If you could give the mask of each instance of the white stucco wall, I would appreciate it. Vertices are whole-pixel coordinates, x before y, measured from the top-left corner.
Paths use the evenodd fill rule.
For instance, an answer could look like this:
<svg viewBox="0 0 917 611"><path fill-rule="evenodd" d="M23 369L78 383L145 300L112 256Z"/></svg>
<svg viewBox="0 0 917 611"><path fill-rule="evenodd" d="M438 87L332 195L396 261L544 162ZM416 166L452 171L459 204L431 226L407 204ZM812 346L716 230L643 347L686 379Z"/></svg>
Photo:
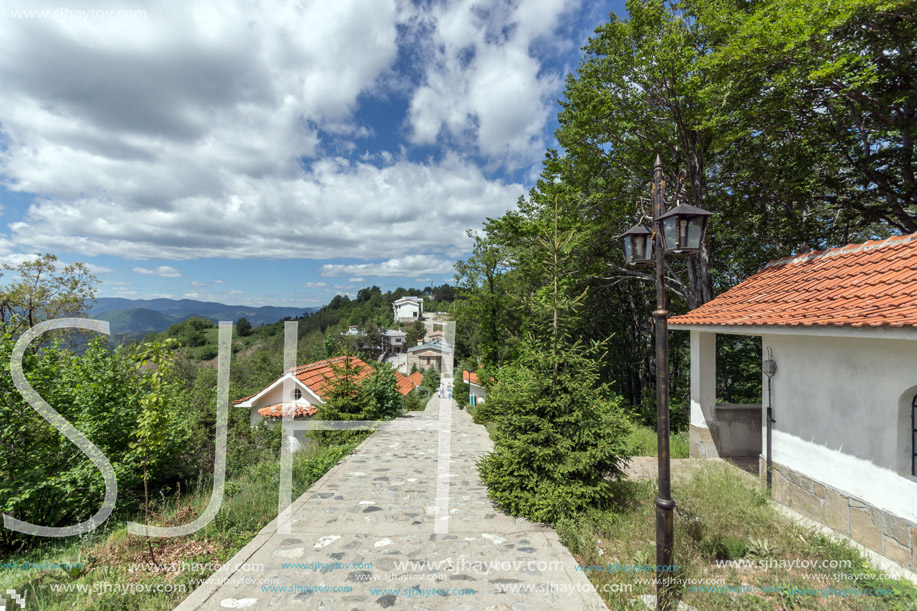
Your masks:
<svg viewBox="0 0 917 611"><path fill-rule="evenodd" d="M288 386L288 391L291 395L284 400L284 388L286 384L282 382L269 389L262 395L253 401L250 411L250 422L253 427L264 418L256 412L264 407L281 403L285 401L292 401L292 389L298 388L302 391L301 400L296 403L316 405L320 405L322 402L320 398L300 383L294 382Z"/></svg>
<svg viewBox="0 0 917 611"><path fill-rule="evenodd" d="M422 311L420 305L414 302L407 302L396 305L395 316L398 319L419 319Z"/></svg>
<svg viewBox="0 0 917 611"><path fill-rule="evenodd" d="M906 456L910 446L902 429L910 429L910 413L901 407L917 388L917 341L909 340L764 334L763 355L771 347L778 369L773 381L773 406L774 410L773 461L911 521L917 521L917 481L904 471L910 464ZM768 403L767 380L764 376L763 405Z"/></svg>
<svg viewBox="0 0 917 611"><path fill-rule="evenodd" d="M709 428L708 424L715 421L715 410L716 400L715 393L716 371L716 334L711 332L705 332L690 330L690 343L691 411L690 424L702 428Z"/></svg>

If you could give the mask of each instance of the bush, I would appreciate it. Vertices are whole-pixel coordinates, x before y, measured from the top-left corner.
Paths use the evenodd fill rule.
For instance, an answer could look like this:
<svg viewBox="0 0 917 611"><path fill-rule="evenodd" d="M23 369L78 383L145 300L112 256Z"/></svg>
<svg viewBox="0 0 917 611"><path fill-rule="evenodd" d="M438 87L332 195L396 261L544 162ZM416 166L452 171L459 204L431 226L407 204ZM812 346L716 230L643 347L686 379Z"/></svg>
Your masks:
<svg viewBox="0 0 917 611"><path fill-rule="evenodd" d="M475 414L476 419L484 413L496 416L495 447L480 463L481 476L491 496L508 513L535 521L551 523L563 516L593 507L604 507L612 498L611 478L621 475L628 456L626 441L628 421L617 400L611 398L604 386L598 384L598 365L577 345L552 353L530 339L524 347L519 360L499 370L487 400Z"/></svg>
<svg viewBox="0 0 917 611"><path fill-rule="evenodd" d="M121 351L110 352L104 337L91 340L83 355L79 357L56 346L45 347L38 353L26 353L23 364L27 380L40 396L99 448L113 466L118 482L117 512L121 515L130 514L142 497L140 456L131 448L141 415L140 402L145 395L144 375L138 374L135 362ZM0 416L6 424L0 430L0 510L21 520L44 526L63 526L83 521L95 513L101 505L104 494L104 483L97 468L76 446L45 421L18 393L7 367L0 369ZM165 489L191 476L192 470L187 461L175 459L184 454L191 426L186 417L161 428L162 442L145 453L151 490ZM184 404L183 393L168 380L161 390L162 405L170 409ZM0 336L0 360L9 364L14 340L5 330ZM24 535L2 528L0 546L7 547L24 542Z"/></svg>

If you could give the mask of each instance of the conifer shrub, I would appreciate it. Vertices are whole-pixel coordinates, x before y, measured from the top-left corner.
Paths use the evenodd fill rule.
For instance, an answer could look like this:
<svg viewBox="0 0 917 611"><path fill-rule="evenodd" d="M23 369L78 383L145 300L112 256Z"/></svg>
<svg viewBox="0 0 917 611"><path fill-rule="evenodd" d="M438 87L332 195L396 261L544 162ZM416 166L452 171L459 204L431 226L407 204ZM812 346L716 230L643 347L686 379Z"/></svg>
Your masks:
<svg viewBox="0 0 917 611"><path fill-rule="evenodd" d="M530 344L524 347L518 360L500 369L497 376L498 382L489 393L486 405L490 413L496 415L495 449L483 458L479 466L482 479L488 487L490 496L508 513L535 521L551 523L566 515L577 513L591 507L605 507L612 499L612 479L620 475L629 457L626 441L629 424L617 398L613 398L606 388L598 383L597 361L588 357L588 351L578 344L558 352L555 358L558 366L555 374L551 355Z"/></svg>

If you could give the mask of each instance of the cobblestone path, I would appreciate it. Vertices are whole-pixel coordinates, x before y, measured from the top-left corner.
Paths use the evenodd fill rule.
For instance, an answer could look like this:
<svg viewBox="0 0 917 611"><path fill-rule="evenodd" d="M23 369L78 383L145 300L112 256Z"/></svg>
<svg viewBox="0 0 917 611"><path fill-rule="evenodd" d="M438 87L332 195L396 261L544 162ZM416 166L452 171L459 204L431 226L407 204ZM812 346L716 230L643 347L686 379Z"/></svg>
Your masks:
<svg viewBox="0 0 917 611"><path fill-rule="evenodd" d="M193 592L177 609L183 611L236 608L263 609L407 610L446 609L469 611L601 610L607 608L552 529L502 514L486 496L486 490L476 472L476 461L492 446L484 426L475 425L466 411L457 409L453 400L432 398L424 412L413 412L395 422L403 428L414 426L414 430L378 430L293 503L290 534L278 534L276 519L206 583ZM263 565L263 570L245 570L247 565Z"/></svg>

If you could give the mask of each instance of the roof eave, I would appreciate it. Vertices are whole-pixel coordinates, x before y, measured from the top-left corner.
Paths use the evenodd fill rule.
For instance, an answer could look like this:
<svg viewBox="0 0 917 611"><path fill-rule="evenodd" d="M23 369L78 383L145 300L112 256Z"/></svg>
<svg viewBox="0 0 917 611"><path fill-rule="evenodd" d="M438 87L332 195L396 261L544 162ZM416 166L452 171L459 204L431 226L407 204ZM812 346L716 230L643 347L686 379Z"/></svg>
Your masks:
<svg viewBox="0 0 917 611"><path fill-rule="evenodd" d="M802 335L828 337L843 337L884 339L917 340L917 328L911 327L872 327L866 326L860 327L833 325L790 326L784 325L743 325L670 323L667 328L678 331L694 331L723 334L758 336L767 335Z"/></svg>

